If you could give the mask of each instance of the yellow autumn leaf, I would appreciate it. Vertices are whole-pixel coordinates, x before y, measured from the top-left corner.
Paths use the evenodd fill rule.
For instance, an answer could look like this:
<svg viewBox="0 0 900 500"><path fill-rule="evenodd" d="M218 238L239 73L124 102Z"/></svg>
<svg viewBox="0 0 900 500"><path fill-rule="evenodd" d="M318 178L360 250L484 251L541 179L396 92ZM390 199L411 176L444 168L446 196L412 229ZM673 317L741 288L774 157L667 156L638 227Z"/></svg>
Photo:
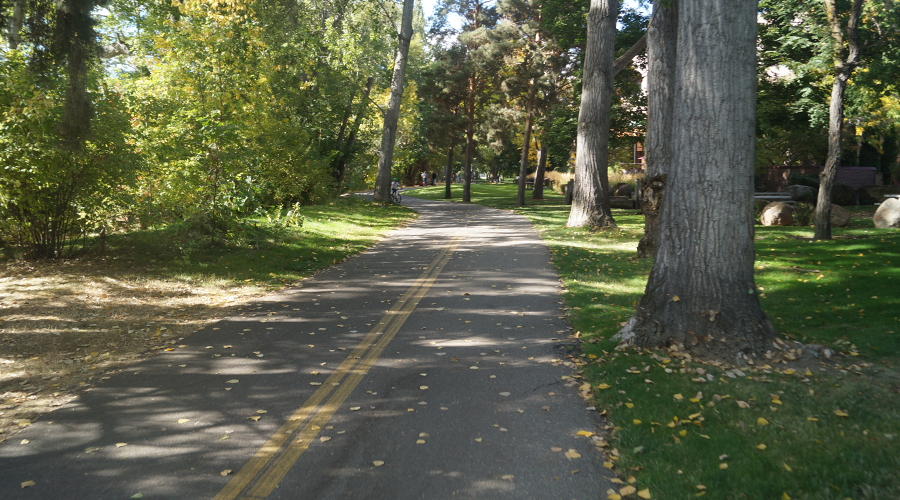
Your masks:
<svg viewBox="0 0 900 500"><path fill-rule="evenodd" d="M581 436L590 437L594 435L594 433L589 431L581 430L582 431L578 431L576 435L579 436Z"/></svg>
<svg viewBox="0 0 900 500"><path fill-rule="evenodd" d="M603 466L608 469L612 469L614 468L614 464L610 461L607 461L603 463Z"/></svg>
<svg viewBox="0 0 900 500"><path fill-rule="evenodd" d="M178 419L177 423L181 424L186 423L190 421L190 419L184 418L180 419Z"/></svg>
<svg viewBox="0 0 900 500"><path fill-rule="evenodd" d="M35 481L30 480L28 481L22 482L20 485L22 489L33 486L36 484Z"/></svg>
<svg viewBox="0 0 900 500"><path fill-rule="evenodd" d="M229 475L233 471L230 469L225 469L220 472L220 475L224 477Z"/></svg>
<svg viewBox="0 0 900 500"><path fill-rule="evenodd" d="M381 466L386 462L379 460L375 460L374 462L373 460L373 465L377 467L377 466Z"/></svg>
<svg viewBox="0 0 900 500"><path fill-rule="evenodd" d="M246 418L250 420L256 421L260 420L261 417L259 416L250 416Z"/></svg>
<svg viewBox="0 0 900 500"><path fill-rule="evenodd" d="M681 395L680 393L678 394L673 395L673 398L677 401L682 401L683 399L682 393Z"/></svg>
<svg viewBox="0 0 900 500"><path fill-rule="evenodd" d="M637 419L633 419L633 423L636 425L640 425L642 422L641 420Z"/></svg>
<svg viewBox="0 0 900 500"><path fill-rule="evenodd" d="M785 463L783 463L783 465L786 470L786 471L791 472L792 470L792 468L788 465Z"/></svg>
<svg viewBox="0 0 900 500"><path fill-rule="evenodd" d="M609 389L611 386L605 383L602 383L598 385L597 388L602 389L602 390Z"/></svg>
<svg viewBox="0 0 900 500"><path fill-rule="evenodd" d="M769 424L769 422L764 418L763 417L759 417L757 421L757 425L764 426Z"/></svg>
<svg viewBox="0 0 900 500"><path fill-rule="evenodd" d="M687 435L687 431L685 430L681 430L680 429L679 434L681 437L685 437Z"/></svg>
<svg viewBox="0 0 900 500"><path fill-rule="evenodd" d="M680 300L679 296L673 294L672 301L676 302L680 301Z"/></svg>
<svg viewBox="0 0 900 500"><path fill-rule="evenodd" d="M607 499L610 500L621 500L622 498L620 494L612 492L614 493L608 493Z"/></svg>
<svg viewBox="0 0 900 500"><path fill-rule="evenodd" d="M740 408L745 409L749 409L750 407L750 406L747 402L738 400L740 401L736 401L737 404Z"/></svg>
<svg viewBox="0 0 900 500"><path fill-rule="evenodd" d="M848 417L849 415L849 414L841 410L835 410L834 414L837 416L842 417Z"/></svg>
<svg viewBox="0 0 900 500"><path fill-rule="evenodd" d="M648 488L638 491L637 494L640 498L647 500L651 499L651 495Z"/></svg>
<svg viewBox="0 0 900 500"><path fill-rule="evenodd" d="M127 443L121 442L122 443L117 443L114 445L118 448L122 448L121 447L127 446Z"/></svg>
<svg viewBox="0 0 900 500"><path fill-rule="evenodd" d="M810 421L816 422L820 419L812 417L807 417L807 420Z"/></svg>
<svg viewBox="0 0 900 500"><path fill-rule="evenodd" d="M573 449L569 449L564 455L568 458L570 459L574 459L581 458L581 456L577 451Z"/></svg>
<svg viewBox="0 0 900 500"><path fill-rule="evenodd" d="M781 497L781 500L791 500L790 496L785 492L784 491Z"/></svg>
<svg viewBox="0 0 900 500"><path fill-rule="evenodd" d="M768 447L764 444L759 444L758 446L757 444L757 449L762 450L764 450Z"/></svg>
<svg viewBox="0 0 900 500"><path fill-rule="evenodd" d="M619 494L623 496L627 496L635 493L636 492L636 488L634 486L628 485L619 489Z"/></svg>
<svg viewBox="0 0 900 500"><path fill-rule="evenodd" d="M625 406L630 409L634 407L634 404L632 403L625 403Z"/></svg>
<svg viewBox="0 0 900 500"><path fill-rule="evenodd" d="M728 469L728 464L726 463L720 463L719 465L719 469L722 470Z"/></svg>

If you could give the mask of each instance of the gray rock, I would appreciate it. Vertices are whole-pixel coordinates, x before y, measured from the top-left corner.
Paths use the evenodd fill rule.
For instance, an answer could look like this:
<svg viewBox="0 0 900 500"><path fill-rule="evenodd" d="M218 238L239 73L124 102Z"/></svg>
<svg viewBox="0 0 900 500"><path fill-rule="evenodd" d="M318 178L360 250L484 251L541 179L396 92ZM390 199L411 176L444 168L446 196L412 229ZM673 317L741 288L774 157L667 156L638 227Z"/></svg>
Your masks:
<svg viewBox="0 0 900 500"><path fill-rule="evenodd" d="M791 185L782 189L780 193L790 194L792 201L807 201L813 203L815 203L817 192L815 188L809 186L799 185ZM804 199L806 194L808 194L808 199Z"/></svg>
<svg viewBox="0 0 900 500"><path fill-rule="evenodd" d="M889 198L880 205L875 214L873 219L875 227L880 229L891 228L900 228L900 199L894 198Z"/></svg>
<svg viewBox="0 0 900 500"><path fill-rule="evenodd" d="M760 221L763 226L789 226L793 224L793 209L789 204L781 202L772 202L765 206L760 216Z"/></svg>
<svg viewBox="0 0 900 500"><path fill-rule="evenodd" d="M837 205L832 204L831 211L831 227L846 227L849 225L851 218L851 213L847 210Z"/></svg>

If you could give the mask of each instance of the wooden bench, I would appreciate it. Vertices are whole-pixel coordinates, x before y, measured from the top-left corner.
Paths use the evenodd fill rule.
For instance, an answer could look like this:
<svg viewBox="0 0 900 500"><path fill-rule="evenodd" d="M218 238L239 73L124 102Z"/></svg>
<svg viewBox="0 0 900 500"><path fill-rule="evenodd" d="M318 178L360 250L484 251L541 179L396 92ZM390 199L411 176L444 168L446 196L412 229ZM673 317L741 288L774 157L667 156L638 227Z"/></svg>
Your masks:
<svg viewBox="0 0 900 500"><path fill-rule="evenodd" d="M781 202L789 204L793 204L795 203L789 194L782 193L778 192L754 192L754 200L760 200L772 202Z"/></svg>

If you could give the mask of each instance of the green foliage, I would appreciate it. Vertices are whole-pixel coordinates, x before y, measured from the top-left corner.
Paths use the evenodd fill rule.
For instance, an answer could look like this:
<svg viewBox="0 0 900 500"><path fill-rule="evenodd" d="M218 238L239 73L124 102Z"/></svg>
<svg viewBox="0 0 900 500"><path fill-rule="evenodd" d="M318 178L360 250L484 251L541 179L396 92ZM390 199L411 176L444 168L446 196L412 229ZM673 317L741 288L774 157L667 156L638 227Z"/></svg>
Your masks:
<svg viewBox="0 0 900 500"><path fill-rule="evenodd" d="M833 186L832 193L832 203L842 206L858 205L858 191L849 185L844 183L837 183Z"/></svg>
<svg viewBox="0 0 900 500"><path fill-rule="evenodd" d="M815 211L815 205L811 202L799 201L792 206L793 212L793 217L794 225L799 226L809 226L812 222Z"/></svg>
<svg viewBox="0 0 900 500"><path fill-rule="evenodd" d="M788 176L787 181L788 185L800 185L812 187L818 189L819 185L819 178L815 176L793 172Z"/></svg>
<svg viewBox="0 0 900 500"><path fill-rule="evenodd" d="M70 144L62 136L66 129L61 130L56 126L65 114L66 98L65 80L57 77L44 87L37 87L21 53L10 51L0 63L0 107L0 167L3 171L0 183L0 238L8 244L19 245L27 257L56 258L69 256L76 252L77 239L109 223L129 200L120 187L132 181L134 156L133 149L127 144L128 118L120 95L105 88L92 87L87 94L97 112L90 136L76 149L61 146Z"/></svg>

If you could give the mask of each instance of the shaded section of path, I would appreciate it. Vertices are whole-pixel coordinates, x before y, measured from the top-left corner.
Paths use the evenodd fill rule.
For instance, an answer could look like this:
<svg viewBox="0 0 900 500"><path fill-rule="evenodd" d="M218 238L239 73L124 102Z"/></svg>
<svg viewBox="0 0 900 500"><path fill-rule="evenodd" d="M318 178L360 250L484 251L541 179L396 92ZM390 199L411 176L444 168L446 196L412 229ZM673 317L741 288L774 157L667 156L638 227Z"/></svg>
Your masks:
<svg viewBox="0 0 900 500"><path fill-rule="evenodd" d="M496 498L585 499L598 497L610 487L600 456L578 430L596 431L600 423L568 384L569 370L553 362L565 355L567 324L559 316L558 280L545 247L525 217L483 207L406 199L405 203L423 214L417 222L396 232L373 249L255 304L173 346L176 350L155 356L107 380L95 376L97 385L72 404L49 415L0 447L0 498L128 498L140 492L144 498L227 498L315 499ZM323 421L303 417L295 427L288 425L306 406L320 412L325 405L309 406L317 391L344 395ZM255 454L273 456L240 487L227 490ZM381 323L406 307L407 312L389 342L384 342ZM348 361L359 364L377 345L380 350L353 376ZM426 288L421 280L441 257L443 265ZM300 453L286 459L288 443L306 439ZM419 290L415 309L405 306L410 290ZM279 460L285 475L267 475ZM571 449L582 456L571 460L563 454ZM19 483L30 480L37 484L23 490Z"/></svg>

